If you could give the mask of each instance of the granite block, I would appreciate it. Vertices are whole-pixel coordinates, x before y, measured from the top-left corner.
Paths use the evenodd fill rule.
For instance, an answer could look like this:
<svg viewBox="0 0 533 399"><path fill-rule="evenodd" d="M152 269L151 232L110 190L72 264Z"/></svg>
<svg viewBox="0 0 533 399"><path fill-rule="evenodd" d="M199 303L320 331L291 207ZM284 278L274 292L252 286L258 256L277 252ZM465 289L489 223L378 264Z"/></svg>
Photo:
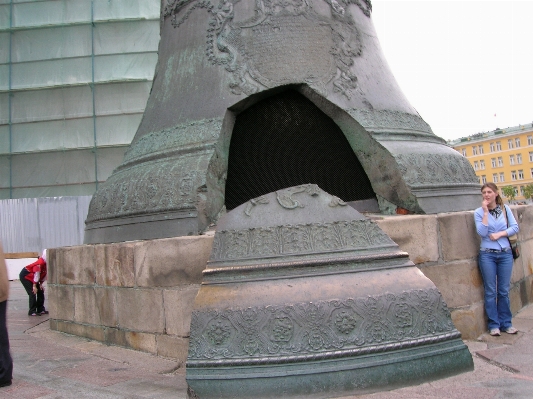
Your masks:
<svg viewBox="0 0 533 399"><path fill-rule="evenodd" d="M487 330L487 324L483 302L481 301L464 308L454 309L451 312L452 321L457 329L462 333L462 339L469 340L474 340L476 339Z"/></svg>
<svg viewBox="0 0 533 399"><path fill-rule="evenodd" d="M205 268L210 255L213 240L212 236L202 235L204 236L181 237L140 242L135 245L135 264L136 284L140 287L173 287L185 284L200 284L202 280L202 272Z"/></svg>
<svg viewBox="0 0 533 399"><path fill-rule="evenodd" d="M128 330L153 333L164 333L164 318L163 295L162 291L157 289L139 289L119 288L116 292L118 323L119 327Z"/></svg>
<svg viewBox="0 0 533 399"><path fill-rule="evenodd" d="M408 253L410 258L413 263L418 264L437 261L439 257L437 225L437 220L435 215L407 215L405 216L398 216L386 217L376 222L381 229L394 241L399 245L400 249Z"/></svg>
<svg viewBox="0 0 533 399"><path fill-rule="evenodd" d="M187 358L188 352L189 338L184 338L166 335L157 335L157 355L159 356L166 357L178 360L181 364L185 364Z"/></svg>
<svg viewBox="0 0 533 399"><path fill-rule="evenodd" d="M94 288L93 286L87 287L80 287L75 287L75 292L74 296L75 300L75 314L74 321L80 323L84 323L88 324L97 325L101 324L98 309L96 305L96 300Z"/></svg>
<svg viewBox="0 0 533 399"><path fill-rule="evenodd" d="M48 300L45 299L45 305L49 310L50 314L50 318L61 320L74 320L75 310L75 287L62 285L50 285L47 290L48 294Z"/></svg>
<svg viewBox="0 0 533 399"><path fill-rule="evenodd" d="M156 338L154 334L136 332L134 331L129 331L113 328L108 328L106 331L106 343L132 349L155 354L157 353L156 344Z"/></svg>
<svg viewBox="0 0 533 399"><path fill-rule="evenodd" d="M97 259L96 266L96 284L104 286L133 287L135 282L134 269L134 243L116 243L118 244L95 245L95 254Z"/></svg>
<svg viewBox="0 0 533 399"><path fill-rule="evenodd" d="M441 251L444 262L474 258L477 258L480 245L480 239L475 227L474 215L472 211L466 212L445 213L437 215L441 242Z"/></svg>
<svg viewBox="0 0 533 399"><path fill-rule="evenodd" d="M472 260L464 260L466 261L420 267L420 270L434 283L441 293L449 308L456 308L470 305L471 304L483 300L483 281L476 261Z"/></svg>
<svg viewBox="0 0 533 399"><path fill-rule="evenodd" d="M65 247L57 249L55 260L57 276L57 284L64 284L91 285L95 283L96 263L95 249L93 245L84 245L80 246Z"/></svg>
<svg viewBox="0 0 533 399"><path fill-rule="evenodd" d="M199 285L192 285L172 290L164 290L165 317L166 329L167 334L183 337L188 337L190 334L190 324L194 301L199 289Z"/></svg>

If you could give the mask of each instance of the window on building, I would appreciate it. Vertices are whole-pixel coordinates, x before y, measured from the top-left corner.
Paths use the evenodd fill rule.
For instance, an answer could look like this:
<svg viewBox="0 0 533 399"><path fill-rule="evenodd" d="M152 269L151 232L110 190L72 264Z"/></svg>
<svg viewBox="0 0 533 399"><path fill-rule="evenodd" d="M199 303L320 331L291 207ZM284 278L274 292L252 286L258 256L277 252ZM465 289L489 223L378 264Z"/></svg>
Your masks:
<svg viewBox="0 0 533 399"><path fill-rule="evenodd" d="M510 163L510 165L514 165L515 163L515 157L514 155L510 155L509 157Z"/></svg>
<svg viewBox="0 0 533 399"><path fill-rule="evenodd" d="M479 154L483 154L484 153L483 146L484 145L479 145L478 148Z"/></svg>
<svg viewBox="0 0 533 399"><path fill-rule="evenodd" d="M501 142L499 141L497 142L496 143L496 149L497 151L501 151Z"/></svg>
<svg viewBox="0 0 533 399"><path fill-rule="evenodd" d="M474 161L474 169L476 172L479 168L479 164L478 161Z"/></svg>
<svg viewBox="0 0 533 399"><path fill-rule="evenodd" d="M494 169L496 166L496 160L495 158L491 158L491 165Z"/></svg>
<svg viewBox="0 0 533 399"><path fill-rule="evenodd" d="M498 166L501 167L503 166L503 159L502 157L498 157Z"/></svg>
<svg viewBox="0 0 533 399"><path fill-rule="evenodd" d="M523 180L524 179L524 175L523 170L518 170L518 178L519 180Z"/></svg>
<svg viewBox="0 0 533 399"><path fill-rule="evenodd" d="M533 168L531 168L530 172L531 170L531 176L533 179Z"/></svg>
<svg viewBox="0 0 533 399"><path fill-rule="evenodd" d="M508 139L508 147L509 149L513 149L514 148L513 144L513 140L512 139Z"/></svg>
<svg viewBox="0 0 533 399"><path fill-rule="evenodd" d="M482 175L481 178L481 184L485 184L487 182L486 177L486 175Z"/></svg>
<svg viewBox="0 0 533 399"><path fill-rule="evenodd" d="M517 176L516 171L511 171L511 180L513 181L517 180Z"/></svg>
<svg viewBox="0 0 533 399"><path fill-rule="evenodd" d="M529 161L532 162L533 162L533 152L529 152Z"/></svg>
<svg viewBox="0 0 533 399"><path fill-rule="evenodd" d="M505 181L504 178L504 173L500 173L499 178L500 178L500 182L504 182ZM533 169L531 170L533 171ZM531 173L533 174L533 172Z"/></svg>
<svg viewBox="0 0 533 399"><path fill-rule="evenodd" d="M463 148L461 151L463 156L467 157L465 156L467 156L466 152L466 148Z"/></svg>
<svg viewBox="0 0 533 399"><path fill-rule="evenodd" d="M480 160L480 169L484 170L485 168L485 162L484 160Z"/></svg>
<svg viewBox="0 0 533 399"><path fill-rule="evenodd" d="M498 174L493 174L493 181L494 183L498 183Z"/></svg>
<svg viewBox="0 0 533 399"><path fill-rule="evenodd" d="M525 186L520 186L520 194L521 196L525 196L524 187Z"/></svg>
<svg viewBox="0 0 533 399"><path fill-rule="evenodd" d="M477 146L472 146L472 155L477 155L478 153Z"/></svg>
<svg viewBox="0 0 533 399"><path fill-rule="evenodd" d="M515 139L515 147L518 148L520 147L520 138L518 137L516 138Z"/></svg>
<svg viewBox="0 0 533 399"><path fill-rule="evenodd" d="M516 154L517 165L518 164L522 164L522 155L520 154Z"/></svg>
<svg viewBox="0 0 533 399"><path fill-rule="evenodd" d="M530 136L527 136L528 145L533 145L533 137L532 135L528 135Z"/></svg>
<svg viewBox="0 0 533 399"><path fill-rule="evenodd" d="M494 142L492 142L489 144L490 148L490 152L494 152L495 151L495 147Z"/></svg>

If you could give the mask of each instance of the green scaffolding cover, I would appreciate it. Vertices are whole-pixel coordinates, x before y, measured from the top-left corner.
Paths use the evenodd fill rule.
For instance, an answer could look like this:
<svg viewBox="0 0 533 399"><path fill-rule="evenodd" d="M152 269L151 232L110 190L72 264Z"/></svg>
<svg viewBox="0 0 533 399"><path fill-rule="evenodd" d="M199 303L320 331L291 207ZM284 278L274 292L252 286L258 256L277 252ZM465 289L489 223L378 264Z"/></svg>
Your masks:
<svg viewBox="0 0 533 399"><path fill-rule="evenodd" d="M160 0L50 0L40 1L18 0L0 0L0 48L9 50L0 52L0 198L17 198L74 195L91 195L99 182L103 182L119 164L140 123L149 93L156 63L159 32Z"/></svg>

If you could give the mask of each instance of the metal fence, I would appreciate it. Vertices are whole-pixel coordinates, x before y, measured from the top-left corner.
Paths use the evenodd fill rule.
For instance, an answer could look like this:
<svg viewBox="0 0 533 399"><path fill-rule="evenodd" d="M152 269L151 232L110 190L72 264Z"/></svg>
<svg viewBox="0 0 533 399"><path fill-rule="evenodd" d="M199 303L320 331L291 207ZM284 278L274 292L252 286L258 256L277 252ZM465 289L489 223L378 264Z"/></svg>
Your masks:
<svg viewBox="0 0 533 399"><path fill-rule="evenodd" d="M45 248L50 248L77 245L83 244L84 230L84 224L87 214L91 196L73 197L28 198L0 200L0 239L6 253L27 252L40 252Z"/></svg>

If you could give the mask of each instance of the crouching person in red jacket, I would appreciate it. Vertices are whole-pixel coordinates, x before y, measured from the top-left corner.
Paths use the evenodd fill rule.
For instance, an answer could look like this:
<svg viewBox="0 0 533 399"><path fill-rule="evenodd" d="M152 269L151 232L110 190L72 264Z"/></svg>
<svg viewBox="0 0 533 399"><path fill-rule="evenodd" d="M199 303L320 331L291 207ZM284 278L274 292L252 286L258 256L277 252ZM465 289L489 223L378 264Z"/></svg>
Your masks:
<svg viewBox="0 0 533 399"><path fill-rule="evenodd" d="M28 315L33 316L38 316L49 313L44 306L44 301L45 301L43 284L46 279L47 272L46 255L46 248L37 261L23 268L19 276L21 282L29 296L29 308Z"/></svg>

